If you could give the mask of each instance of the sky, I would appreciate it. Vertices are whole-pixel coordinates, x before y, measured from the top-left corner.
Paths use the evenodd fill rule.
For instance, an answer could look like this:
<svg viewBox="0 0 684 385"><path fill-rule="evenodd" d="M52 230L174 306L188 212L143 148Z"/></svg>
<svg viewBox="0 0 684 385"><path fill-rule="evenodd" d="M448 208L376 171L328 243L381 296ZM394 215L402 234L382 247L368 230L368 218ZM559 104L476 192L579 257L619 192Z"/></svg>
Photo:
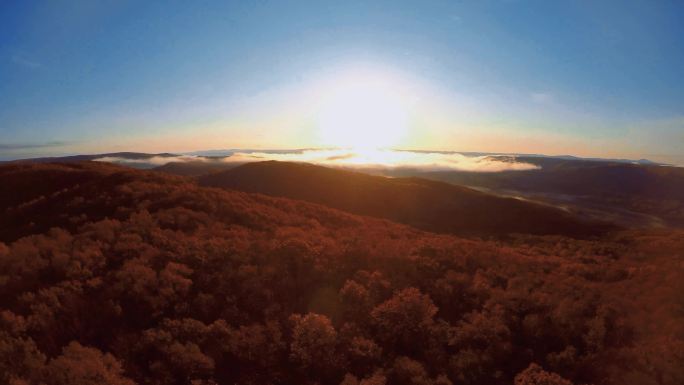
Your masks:
<svg viewBox="0 0 684 385"><path fill-rule="evenodd" d="M684 165L684 22L684 3L677 1L370 1L238 1L61 1L35 2L7 0L0 2L0 158L123 151L174 152L234 148L267 149L354 147L551 154L651 160Z"/></svg>

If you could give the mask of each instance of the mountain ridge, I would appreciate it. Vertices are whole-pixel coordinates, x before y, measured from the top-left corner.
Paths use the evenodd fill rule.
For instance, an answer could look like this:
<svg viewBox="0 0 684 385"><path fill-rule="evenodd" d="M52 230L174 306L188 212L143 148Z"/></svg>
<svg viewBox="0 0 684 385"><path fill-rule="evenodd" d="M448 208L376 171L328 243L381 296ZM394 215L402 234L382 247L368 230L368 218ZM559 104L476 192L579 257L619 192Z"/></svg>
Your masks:
<svg viewBox="0 0 684 385"><path fill-rule="evenodd" d="M607 224L585 222L562 210L512 198L505 198L446 183L418 178L390 178L302 163L267 161L246 164L233 168L197 177L199 185L227 188L313 202L357 214L379 217L410 225L425 230L473 236L500 236L516 232L536 234L559 234L575 236L586 236L603 233L615 227Z"/></svg>

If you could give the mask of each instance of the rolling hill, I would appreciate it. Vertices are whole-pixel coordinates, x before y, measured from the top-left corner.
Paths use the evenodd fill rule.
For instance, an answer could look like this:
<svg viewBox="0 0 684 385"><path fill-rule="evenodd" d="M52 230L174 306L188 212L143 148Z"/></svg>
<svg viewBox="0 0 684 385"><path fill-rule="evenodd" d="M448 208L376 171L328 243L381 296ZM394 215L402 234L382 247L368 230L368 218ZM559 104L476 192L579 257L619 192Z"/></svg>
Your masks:
<svg viewBox="0 0 684 385"><path fill-rule="evenodd" d="M426 230L472 236L500 236L513 233L546 234L560 234L574 236L586 236L599 235L613 227L606 224L584 221L560 209L512 198L502 198L463 187L419 178L389 178L308 164L268 161L247 164L227 170L200 176L198 180L200 185L225 188L302 200L321 204L352 213L388 219Z"/></svg>
<svg viewBox="0 0 684 385"><path fill-rule="evenodd" d="M684 227L684 168L649 164L588 160L515 156L517 161L538 165L541 169L524 171L507 171L494 173L480 172L445 171L430 171L411 169L373 170L374 173L398 177L417 177L484 189L497 194L521 196L531 199L545 201L551 204L574 208L588 217L608 219L628 227L664 227L671 226Z"/></svg>
<svg viewBox="0 0 684 385"><path fill-rule="evenodd" d="M172 175L189 176L194 177L230 169L238 166L241 164L222 161L223 157L219 159L205 158L201 160L178 162L170 162L154 168L153 170Z"/></svg>
<svg viewBox="0 0 684 385"><path fill-rule="evenodd" d="M583 384L676 385L684 378L678 363L684 357L681 300L683 238L681 232L619 232L600 239L583 240L554 236L515 236L502 243L428 233L384 220L354 215L306 202L199 186L190 179L95 162L11 163L0 167L0 383L52 385L99 383L109 385L156 384L165 385L230 383L244 385L258 383L492 385L544 383L556 385Z"/></svg>

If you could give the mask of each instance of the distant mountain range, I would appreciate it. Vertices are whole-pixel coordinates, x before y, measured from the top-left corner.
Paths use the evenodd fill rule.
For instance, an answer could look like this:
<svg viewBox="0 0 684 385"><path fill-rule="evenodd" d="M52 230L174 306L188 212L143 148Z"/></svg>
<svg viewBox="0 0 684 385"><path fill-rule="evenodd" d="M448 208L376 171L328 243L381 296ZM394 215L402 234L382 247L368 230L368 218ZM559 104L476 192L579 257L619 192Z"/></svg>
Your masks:
<svg viewBox="0 0 684 385"><path fill-rule="evenodd" d="M417 177L473 187L501 195L517 196L575 209L590 217L618 222L624 225L643 227L684 226L684 168L656 165L580 159L566 159L543 157L517 157L516 161L530 163L540 167L535 170L509 171L499 172L427 171L407 168L366 170L367 172L396 177Z"/></svg>
<svg viewBox="0 0 684 385"><path fill-rule="evenodd" d="M638 159L638 160L619 158L602 158L588 157L590 158L567 155L557 155L535 154L513 153L472 152L444 151L420 150L398 150L401 151L406 151L422 153L460 154L470 156L499 156L523 158L542 158L568 160L597 161L595 162L607 162L628 163L650 165L667 165L665 164L659 163L646 159Z"/></svg>
<svg viewBox="0 0 684 385"><path fill-rule="evenodd" d="M149 159L155 157L170 157L190 156L202 158L227 158L237 153L292 154L297 154L305 151L322 150L311 148L302 148L300 149L225 149L205 150L177 153L156 153L122 152L96 154L43 157L0 161L0 163L14 161L37 161L41 162L58 161L72 161L91 160L106 157L112 157L141 160ZM609 158L586 158L569 155L522 154L516 153L467 152L457 151L422 150L395 150L400 151L420 153L457 154L468 156L492 156L497 157L534 158L568 160L620 163L625 163L647 165L658 165L669 166L668 164L660 163L645 159L641 159L635 160L631 159Z"/></svg>
<svg viewBox="0 0 684 385"><path fill-rule="evenodd" d="M636 161L624 160L586 159L569 156L521 155L474 153L464 153L469 156L491 157L500 162L522 162L537 165L539 169L492 172L462 171L453 170L439 171L405 167L356 169L364 173L396 178L413 178L412 182L401 187L401 196L411 190L414 197L425 205L440 196L432 206L437 207L441 204L455 205L464 193L452 185L463 186L500 198L517 198L516 208L523 199L536 208L541 207L567 213L592 222L612 222L624 227L684 227L684 168L661 165L645 160ZM252 166L229 172L244 163L230 161L233 152L269 152L262 150L214 150L182 155L167 153L154 154L127 152L30 159L19 162L71 162L99 160L142 169L151 169L168 174L200 178L201 183L311 201L353 212L389 218L423 228L436 229L453 226L449 231L462 232L466 223L445 225L447 215L437 208L429 214L408 214L407 209L399 210L401 202L384 201L378 197L366 196L366 207L355 206L339 193L336 202L331 201L333 196L318 185L331 183L339 169L320 168L326 172L310 173L298 182L315 189L295 191L288 187L287 177L302 178L306 175L294 165ZM542 221L524 230L536 233L554 233L555 228L543 230ZM513 230L500 224L493 226L484 233L499 233ZM306 150L272 150L278 154L295 154ZM248 171L263 174L258 179L256 175L236 177ZM443 197L450 194L460 197L451 202ZM418 193L417 184L431 191ZM352 173L354 179L361 185L359 173ZM426 180L446 182L438 185L429 184ZM370 203L374 198L385 205ZM218 175L208 174L223 173L221 182ZM392 182L397 190L400 182ZM427 217L441 224L430 223ZM394 195L383 190L389 197Z"/></svg>
<svg viewBox="0 0 684 385"><path fill-rule="evenodd" d="M149 162L150 159L157 158L174 158L180 155L168 153L156 153L122 152L113 153L91 154L33 158L4 161L0 161L0 163L21 162L46 163L55 162L72 162L91 161L106 158L113 160L109 163L123 163L133 167L143 169L152 168L158 166Z"/></svg>

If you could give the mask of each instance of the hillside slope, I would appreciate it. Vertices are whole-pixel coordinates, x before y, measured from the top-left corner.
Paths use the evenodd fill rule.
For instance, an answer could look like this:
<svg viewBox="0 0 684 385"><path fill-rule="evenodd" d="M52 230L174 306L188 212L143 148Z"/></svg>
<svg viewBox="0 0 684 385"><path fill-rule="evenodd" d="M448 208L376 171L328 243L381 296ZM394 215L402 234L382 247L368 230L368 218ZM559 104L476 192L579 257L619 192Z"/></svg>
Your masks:
<svg viewBox="0 0 684 385"><path fill-rule="evenodd" d="M399 177L417 177L486 189L498 193L521 195L536 199L542 199L552 203L580 208L600 218L614 218L628 226L638 226L647 227L655 225L684 227L684 168L664 166L601 161L574 160L517 156L515 160L540 166L539 170L497 172L497 173L448 171L427 171L404 169L388 170L374 170L378 173Z"/></svg>
<svg viewBox="0 0 684 385"><path fill-rule="evenodd" d="M389 178L307 164L270 161L247 164L228 170L198 177L200 185L225 188L302 200L321 204L353 213L388 219L430 231L452 233L471 236L498 236L515 233L542 234L559 234L573 236L586 236L599 235L611 228L609 225L585 222L562 210L516 199L499 197L458 186L417 178Z"/></svg>
<svg viewBox="0 0 684 385"><path fill-rule="evenodd" d="M187 179L91 162L64 164L16 164L0 166L0 233L6 243L0 242L0 383L83 384L285 384L466 384L470 385L527 383L571 384L560 376L579 384L681 384L684 376L678 363L684 356L681 299L683 237L681 233L624 233L593 241L554 237L521 237L504 244L430 234L387 221L358 216L304 202L197 186Z"/></svg>
<svg viewBox="0 0 684 385"><path fill-rule="evenodd" d="M171 162L165 164L154 168L155 171L157 171L172 175L186 176L190 176L194 177L234 168L240 165L238 163L226 162L222 158L218 159L205 158L205 159L193 161Z"/></svg>

